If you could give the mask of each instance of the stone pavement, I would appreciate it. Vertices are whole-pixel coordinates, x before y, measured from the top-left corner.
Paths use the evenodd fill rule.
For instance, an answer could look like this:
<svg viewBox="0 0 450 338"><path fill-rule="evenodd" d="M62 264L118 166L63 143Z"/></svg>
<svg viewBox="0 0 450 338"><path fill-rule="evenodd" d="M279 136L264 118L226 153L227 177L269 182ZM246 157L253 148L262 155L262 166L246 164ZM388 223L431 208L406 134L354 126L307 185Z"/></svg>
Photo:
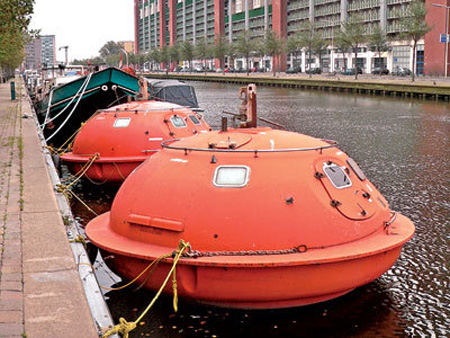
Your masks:
<svg viewBox="0 0 450 338"><path fill-rule="evenodd" d="M16 101L11 101L9 83L0 84L0 337L26 337L30 338L53 337L98 337L97 328L92 318L91 314L67 237L64 223L55 197L33 118L22 118L23 114L32 116L30 106L19 81L16 77Z"/></svg>

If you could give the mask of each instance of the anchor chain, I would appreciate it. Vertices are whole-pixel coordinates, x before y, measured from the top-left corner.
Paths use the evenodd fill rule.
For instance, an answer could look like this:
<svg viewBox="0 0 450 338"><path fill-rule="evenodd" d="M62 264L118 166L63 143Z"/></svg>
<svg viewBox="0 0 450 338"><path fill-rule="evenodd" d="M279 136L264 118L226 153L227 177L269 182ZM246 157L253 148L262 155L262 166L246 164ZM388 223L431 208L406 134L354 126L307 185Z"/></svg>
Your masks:
<svg viewBox="0 0 450 338"><path fill-rule="evenodd" d="M308 250L307 246L302 244L290 249L270 250L250 250L228 251L205 251L193 250L191 249L186 251L183 256L191 258L209 257L224 256L255 256L278 255L293 254L300 253L304 253Z"/></svg>

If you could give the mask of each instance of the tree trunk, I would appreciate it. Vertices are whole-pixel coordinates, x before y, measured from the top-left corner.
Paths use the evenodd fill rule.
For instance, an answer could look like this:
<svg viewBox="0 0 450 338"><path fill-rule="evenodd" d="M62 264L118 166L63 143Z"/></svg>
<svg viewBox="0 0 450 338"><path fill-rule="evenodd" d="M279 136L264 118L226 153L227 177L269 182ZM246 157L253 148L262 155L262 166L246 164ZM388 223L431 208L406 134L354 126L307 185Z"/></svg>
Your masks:
<svg viewBox="0 0 450 338"><path fill-rule="evenodd" d="M416 45L417 41L415 39L413 42L413 51L412 68L412 82L416 81L415 80L415 66L416 50Z"/></svg>
<svg viewBox="0 0 450 338"><path fill-rule="evenodd" d="M312 78L311 61L310 63L311 57L311 51L309 51L308 56L308 63L307 61L309 73L309 78Z"/></svg>
<svg viewBox="0 0 450 338"><path fill-rule="evenodd" d="M354 58L353 65L354 63L355 76L355 80L359 79L358 78L358 74L357 61L357 57L358 53L356 48L356 52L354 52L355 57Z"/></svg>
<svg viewBox="0 0 450 338"><path fill-rule="evenodd" d="M276 77L276 61L277 63L276 57L274 54L272 58L273 77Z"/></svg>
<svg viewBox="0 0 450 338"><path fill-rule="evenodd" d="M247 76L249 76L249 56L247 56L246 59L246 64Z"/></svg>

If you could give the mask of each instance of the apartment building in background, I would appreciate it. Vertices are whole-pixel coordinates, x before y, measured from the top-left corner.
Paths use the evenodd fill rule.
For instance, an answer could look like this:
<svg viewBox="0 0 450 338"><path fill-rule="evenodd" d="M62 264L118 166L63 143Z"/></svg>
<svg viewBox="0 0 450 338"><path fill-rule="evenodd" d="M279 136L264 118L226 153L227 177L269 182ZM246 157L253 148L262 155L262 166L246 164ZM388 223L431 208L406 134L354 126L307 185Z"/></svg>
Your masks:
<svg viewBox="0 0 450 338"><path fill-rule="evenodd" d="M431 73L436 75L444 73L445 47L448 55L448 44L439 39L445 32L448 15L449 0L424 1L428 10L427 20L432 28L431 32L418 42L416 53L416 62L413 66L411 42L399 40L400 26L400 19L405 16L411 0L191 0L134 0L135 16L135 52L144 53L164 45L172 45L179 41L190 41L194 44L200 40L206 39L212 44L216 36L225 36L232 42L244 31L249 31L253 38L264 36L265 30L273 30L281 37L286 38L299 30L306 21L314 22L319 32L329 43L328 51L320 61L325 71L336 71L356 65L368 73L376 67L385 66L391 70L397 67L414 68L417 74ZM393 40L391 50L382 54L380 57L363 46L358 54L357 60L352 60L352 55L340 53L334 46L334 39L343 22L353 15L359 15L369 35L376 26L381 26ZM301 66L304 72L306 64L306 55L302 52L299 57L292 55L284 55L280 61L284 70L289 66ZM271 67L272 61L268 56L252 58L250 67ZM237 58L233 67L246 67L245 60ZM316 56L313 61L313 65L320 64Z"/></svg>
<svg viewBox="0 0 450 338"><path fill-rule="evenodd" d="M26 56L25 63L25 69L38 70L45 66L53 66L56 62L55 35L43 35L38 38L33 40L25 46L25 52Z"/></svg>

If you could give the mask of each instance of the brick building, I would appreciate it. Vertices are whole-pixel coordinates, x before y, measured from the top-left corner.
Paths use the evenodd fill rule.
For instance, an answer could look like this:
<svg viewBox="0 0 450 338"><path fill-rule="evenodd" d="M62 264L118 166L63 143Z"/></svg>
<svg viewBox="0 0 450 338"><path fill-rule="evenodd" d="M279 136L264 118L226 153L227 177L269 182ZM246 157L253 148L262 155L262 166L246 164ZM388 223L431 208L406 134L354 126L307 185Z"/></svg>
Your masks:
<svg viewBox="0 0 450 338"><path fill-rule="evenodd" d="M325 71L334 71L351 66L353 62L365 72L370 72L374 67L385 66L390 70L400 67L412 68L412 50L408 41L394 40L400 31L400 19L405 16L410 0L198 0L135 0L135 51L140 54L165 45L172 45L177 41L190 41L194 44L200 39L206 39L212 44L216 36L222 35L233 41L244 31L249 31L253 38L264 36L265 30L272 30L284 38L296 33L306 21L314 22L318 30L329 43L328 52L319 60L315 57L312 64L322 64ZM339 30L342 22L357 13L363 20L363 24L369 34L379 25L394 39L391 50L382 54L380 59L366 47L362 47L357 60L352 60L350 55L339 53L334 46L334 37ZM418 74L443 72L445 44L439 43L436 37L444 30L446 9L431 6L432 2L449 6L449 0L426 1L429 22L433 29L425 38L420 40L417 47L416 63L414 68ZM283 67L296 65L305 70L306 56L304 52L297 58L292 55L285 55L280 60ZM251 67L271 67L270 57L263 58L255 57L251 59ZM233 67L245 66L244 60L237 58Z"/></svg>

